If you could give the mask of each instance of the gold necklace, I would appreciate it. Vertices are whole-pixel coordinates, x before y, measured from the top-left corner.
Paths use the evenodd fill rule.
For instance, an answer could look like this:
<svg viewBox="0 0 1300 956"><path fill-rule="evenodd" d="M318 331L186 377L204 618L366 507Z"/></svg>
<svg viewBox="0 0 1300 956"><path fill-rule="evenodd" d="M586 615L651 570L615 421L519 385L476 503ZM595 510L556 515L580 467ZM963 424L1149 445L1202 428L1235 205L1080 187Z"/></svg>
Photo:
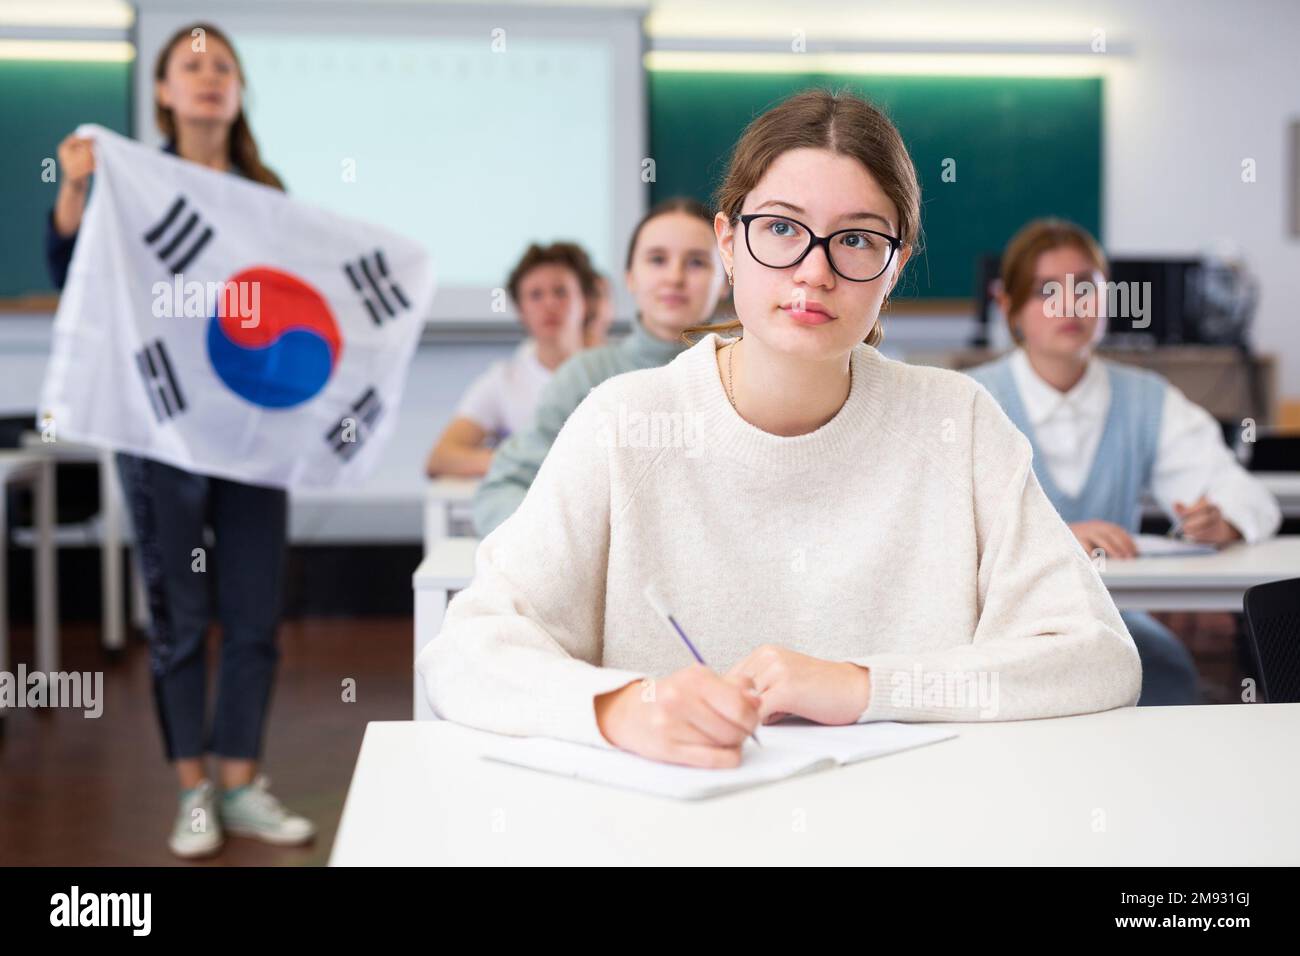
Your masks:
<svg viewBox="0 0 1300 956"><path fill-rule="evenodd" d="M736 343L734 342L728 346L728 363L727 390L728 396L733 407L737 411L733 387L733 364L732 360Z"/></svg>

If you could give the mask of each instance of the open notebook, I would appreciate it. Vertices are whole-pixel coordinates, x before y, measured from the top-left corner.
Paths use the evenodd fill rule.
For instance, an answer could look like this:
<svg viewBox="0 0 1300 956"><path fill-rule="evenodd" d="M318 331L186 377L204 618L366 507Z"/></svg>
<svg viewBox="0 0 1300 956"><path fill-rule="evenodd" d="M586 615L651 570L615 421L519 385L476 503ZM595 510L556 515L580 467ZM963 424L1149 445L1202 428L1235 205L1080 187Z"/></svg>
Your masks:
<svg viewBox="0 0 1300 956"><path fill-rule="evenodd" d="M956 733L939 725L919 725L884 722L825 727L798 719L758 728L761 748L748 739L742 751L742 765L733 769L703 769L657 762L625 752L539 737L525 738L495 737L483 747L484 758L621 788L686 800L711 797L813 771L870 759L956 737Z"/></svg>

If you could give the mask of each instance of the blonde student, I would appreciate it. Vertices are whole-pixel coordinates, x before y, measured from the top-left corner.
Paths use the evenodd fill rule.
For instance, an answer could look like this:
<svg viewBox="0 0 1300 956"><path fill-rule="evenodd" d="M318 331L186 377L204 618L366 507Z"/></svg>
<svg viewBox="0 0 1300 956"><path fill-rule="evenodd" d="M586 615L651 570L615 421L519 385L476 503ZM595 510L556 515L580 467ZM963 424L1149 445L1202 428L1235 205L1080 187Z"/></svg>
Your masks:
<svg viewBox="0 0 1300 956"><path fill-rule="evenodd" d="M710 318L727 286L713 233L712 215L699 201L675 196L657 203L635 227L628 248L624 279L638 306L629 336L612 345L585 350L565 363L543 390L532 426L516 433L496 449L490 470L474 495L474 517L477 533L487 535L518 507L566 419L594 386L617 374L666 364L686 347L681 332Z"/></svg>
<svg viewBox="0 0 1300 956"><path fill-rule="evenodd" d="M1147 491L1181 527L1186 539L1221 547L1242 540L1254 542L1274 534L1282 521L1278 505L1266 488L1239 465L1213 418L1158 374L1097 358L1094 351L1106 331L1106 258L1095 239L1082 227L1056 218L1027 223L1012 239L1002 257L999 302L1018 347L1003 357L969 372L989 390L1033 445L1035 473L1049 498L1086 552L1123 560L1138 555L1132 535L1140 529L1142 499ZM1130 611L1122 614L1142 658L1143 676L1140 704L1181 704L1197 702L1197 673L1191 656L1174 634L1147 613Z"/></svg>
<svg viewBox="0 0 1300 956"><path fill-rule="evenodd" d="M482 476L490 464L494 447L514 432L531 424L540 393L557 367L584 347L584 333L596 295L598 278L585 251L575 243L556 242L546 246L531 244L513 269L506 286L528 335L509 358L494 363L471 383L450 421L425 461L428 476Z"/></svg>
<svg viewBox="0 0 1300 956"><path fill-rule="evenodd" d="M421 654L417 665L433 708L444 718L507 734L550 736L698 767L736 766L747 735L759 724L793 714L821 723L1019 719L1091 712L1135 703L1141 678L1136 650L1097 572L1036 483L1029 444L983 388L957 372L904 365L881 355L879 313L918 239L920 198L914 167L898 132L880 112L858 97L816 90L796 95L753 120L736 146L717 197L716 239L732 285L740 337L724 338L712 328L668 365L615 376L592 390L566 422L519 509L480 543L473 582L450 603L442 631ZM713 669L695 664L644 599L651 583Z"/></svg>

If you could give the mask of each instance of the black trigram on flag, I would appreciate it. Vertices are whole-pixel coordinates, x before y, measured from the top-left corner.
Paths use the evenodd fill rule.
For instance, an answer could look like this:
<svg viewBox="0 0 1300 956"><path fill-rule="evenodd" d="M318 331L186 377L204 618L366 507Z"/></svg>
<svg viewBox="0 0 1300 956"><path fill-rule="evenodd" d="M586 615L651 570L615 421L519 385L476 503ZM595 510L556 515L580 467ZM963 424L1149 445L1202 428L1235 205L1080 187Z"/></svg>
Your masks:
<svg viewBox="0 0 1300 956"><path fill-rule="evenodd" d="M144 236L146 243L152 247L159 258L174 273L181 273L213 238L213 228L203 224L199 213L188 207L186 198L179 195L164 215Z"/></svg>
<svg viewBox="0 0 1300 956"><path fill-rule="evenodd" d="M351 459L371 432L383 409L382 403L373 387L369 387L352 405L349 414L342 417L324 438L336 453L346 461Z"/></svg>
<svg viewBox="0 0 1300 956"><path fill-rule="evenodd" d="M410 304L402 290L390 275L382 250L377 250L372 254L344 264L343 269L355 291L361 295L362 300L374 323L378 325L397 316L399 310L410 309Z"/></svg>
<svg viewBox="0 0 1300 956"><path fill-rule="evenodd" d="M178 384L164 345L159 338L134 355L157 419L161 423L175 417L186 409L185 399Z"/></svg>

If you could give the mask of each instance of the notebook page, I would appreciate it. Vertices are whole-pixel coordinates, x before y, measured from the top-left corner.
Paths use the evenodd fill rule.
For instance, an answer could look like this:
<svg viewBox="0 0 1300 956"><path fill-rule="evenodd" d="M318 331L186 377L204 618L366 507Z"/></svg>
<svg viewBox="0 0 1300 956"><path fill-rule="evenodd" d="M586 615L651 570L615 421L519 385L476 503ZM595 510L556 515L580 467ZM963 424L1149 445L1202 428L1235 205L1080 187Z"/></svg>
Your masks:
<svg viewBox="0 0 1300 956"><path fill-rule="evenodd" d="M739 790L813 770L834 766L834 760L825 754L811 753L804 749L787 749L774 745L755 746L752 741L746 741L742 753L742 763L738 768L706 769L658 762L623 751L607 750L570 742L538 737L526 738L500 737L484 745L483 758L627 789L680 799L699 799Z"/></svg>
<svg viewBox="0 0 1300 956"><path fill-rule="evenodd" d="M842 765L906 750L957 737L957 732L942 724L912 724L897 722L873 722L858 724L827 726L799 719L791 719L758 729L759 735L765 747L770 745L792 750L801 750L813 754L830 756Z"/></svg>

